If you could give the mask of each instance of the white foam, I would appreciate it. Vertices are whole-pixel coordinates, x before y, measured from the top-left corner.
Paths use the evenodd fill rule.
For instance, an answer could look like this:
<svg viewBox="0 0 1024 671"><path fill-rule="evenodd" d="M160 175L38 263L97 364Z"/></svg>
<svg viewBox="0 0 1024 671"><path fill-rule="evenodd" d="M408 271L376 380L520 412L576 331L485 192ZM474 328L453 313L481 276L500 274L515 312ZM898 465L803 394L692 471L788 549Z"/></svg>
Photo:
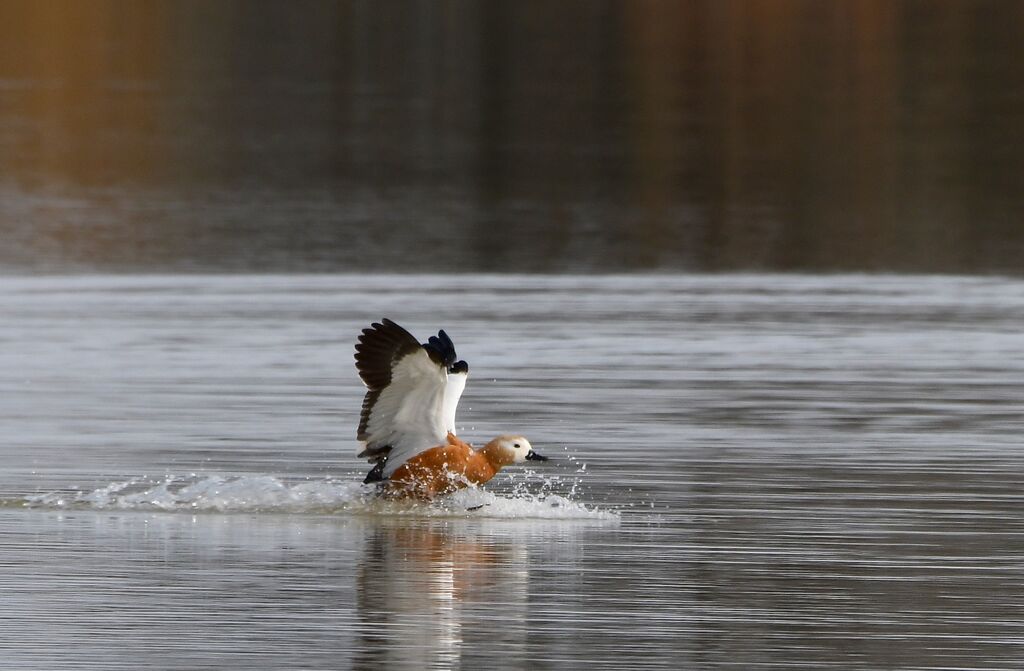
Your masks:
<svg viewBox="0 0 1024 671"><path fill-rule="evenodd" d="M200 477L169 477L158 481L143 478L121 481L87 492L53 492L26 498L25 503L28 507L185 512L336 514L403 516L568 519L618 519L617 513L598 509L552 492L533 493L520 489L509 495L500 495L481 489L469 488L429 504L407 501L387 501L378 497L376 486L332 478L300 480L292 484L270 475L240 476L214 476Z"/></svg>

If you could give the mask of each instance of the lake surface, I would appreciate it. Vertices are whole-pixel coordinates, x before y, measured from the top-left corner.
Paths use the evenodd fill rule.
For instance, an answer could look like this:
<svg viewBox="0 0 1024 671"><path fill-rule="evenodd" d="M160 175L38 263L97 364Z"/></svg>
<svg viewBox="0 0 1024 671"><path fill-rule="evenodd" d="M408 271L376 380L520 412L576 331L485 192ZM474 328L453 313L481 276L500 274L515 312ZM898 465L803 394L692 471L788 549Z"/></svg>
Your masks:
<svg viewBox="0 0 1024 671"><path fill-rule="evenodd" d="M1015 669L1024 665L1024 465L1020 424L1024 406L1024 281L998 278L831 275L690 275L585 277L372 275L299 276L107 276L8 278L0 281L0 600L0 659L11 669L368 669L372 668ZM354 435L362 390L351 361L358 330L384 315L423 337L444 326L472 370L460 411L460 436L478 444L501 431L520 431L555 461L529 470L508 470L483 490L432 507L383 506L362 485Z"/></svg>
<svg viewBox="0 0 1024 671"><path fill-rule="evenodd" d="M0 272L317 272L470 270L484 272L775 271L1024 274L1024 3L998 0L747 0L741 1L537 0L293 0L3 1L0 13Z"/></svg>

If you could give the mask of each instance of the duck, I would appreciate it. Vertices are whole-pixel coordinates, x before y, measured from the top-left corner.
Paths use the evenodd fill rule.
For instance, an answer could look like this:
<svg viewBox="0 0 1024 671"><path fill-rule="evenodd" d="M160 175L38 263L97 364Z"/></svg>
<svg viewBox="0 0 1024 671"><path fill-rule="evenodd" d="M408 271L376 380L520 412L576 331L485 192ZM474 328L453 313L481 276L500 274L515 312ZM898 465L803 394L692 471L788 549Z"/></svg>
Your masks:
<svg viewBox="0 0 1024 671"><path fill-rule="evenodd" d="M360 331L355 347L355 367L367 389L361 408L357 437L361 447L356 455L373 465L363 484L378 483L386 497L431 500L466 487L484 485L505 467L530 461L549 461L536 452L527 438L517 434L501 434L478 449L457 437L455 423L456 411L468 379L469 364L458 358L453 341L443 329L422 344L412 334L392 320L385 318Z"/></svg>

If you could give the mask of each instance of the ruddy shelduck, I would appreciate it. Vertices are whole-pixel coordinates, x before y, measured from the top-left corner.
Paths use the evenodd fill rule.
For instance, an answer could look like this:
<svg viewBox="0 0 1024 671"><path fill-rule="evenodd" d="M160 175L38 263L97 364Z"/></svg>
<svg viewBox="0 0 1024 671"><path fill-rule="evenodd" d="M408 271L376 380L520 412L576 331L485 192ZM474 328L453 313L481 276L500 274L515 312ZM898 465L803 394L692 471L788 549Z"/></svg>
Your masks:
<svg viewBox="0 0 1024 671"><path fill-rule="evenodd" d="M468 365L457 357L453 342L443 330L422 345L406 330L388 318L362 331L355 349L356 369L368 389L363 402L357 437L364 447L357 455L375 464L363 482L382 482L386 496L428 499L451 493L466 486L484 484L505 466L532 460L543 461L548 459L535 452L527 439L518 435L501 435L478 450L456 437L455 413L468 377Z"/></svg>

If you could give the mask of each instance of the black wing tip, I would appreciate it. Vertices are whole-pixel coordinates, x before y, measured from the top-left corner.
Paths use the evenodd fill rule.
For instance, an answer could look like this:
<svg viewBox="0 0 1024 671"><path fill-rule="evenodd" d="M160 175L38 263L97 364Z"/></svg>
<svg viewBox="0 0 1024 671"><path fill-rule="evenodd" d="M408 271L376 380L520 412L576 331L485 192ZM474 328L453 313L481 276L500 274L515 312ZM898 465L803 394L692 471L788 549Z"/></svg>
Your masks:
<svg viewBox="0 0 1024 671"><path fill-rule="evenodd" d="M422 346L428 353L432 360L449 368L456 362L457 356L453 341L443 329L439 331L437 336L432 336Z"/></svg>
<svg viewBox="0 0 1024 671"><path fill-rule="evenodd" d="M358 453L357 458L364 458L371 463L377 463L381 461L386 460L393 448L389 445L379 445L375 446L366 446L362 451ZM358 440L365 440L361 436Z"/></svg>
<svg viewBox="0 0 1024 671"><path fill-rule="evenodd" d="M469 368L467 362L463 360L459 360L450 366L449 371L450 374L468 374Z"/></svg>
<svg viewBox="0 0 1024 671"><path fill-rule="evenodd" d="M355 346L355 365L362 380L372 390L382 389L390 383L392 367L396 361L421 346L410 333L393 321L384 317L380 322L373 322L370 327L362 329Z"/></svg>
<svg viewBox="0 0 1024 671"><path fill-rule="evenodd" d="M387 318L383 318L380 322L372 322L370 326L362 329L358 341L364 343L382 337L403 339L412 337L408 331L395 322Z"/></svg>

